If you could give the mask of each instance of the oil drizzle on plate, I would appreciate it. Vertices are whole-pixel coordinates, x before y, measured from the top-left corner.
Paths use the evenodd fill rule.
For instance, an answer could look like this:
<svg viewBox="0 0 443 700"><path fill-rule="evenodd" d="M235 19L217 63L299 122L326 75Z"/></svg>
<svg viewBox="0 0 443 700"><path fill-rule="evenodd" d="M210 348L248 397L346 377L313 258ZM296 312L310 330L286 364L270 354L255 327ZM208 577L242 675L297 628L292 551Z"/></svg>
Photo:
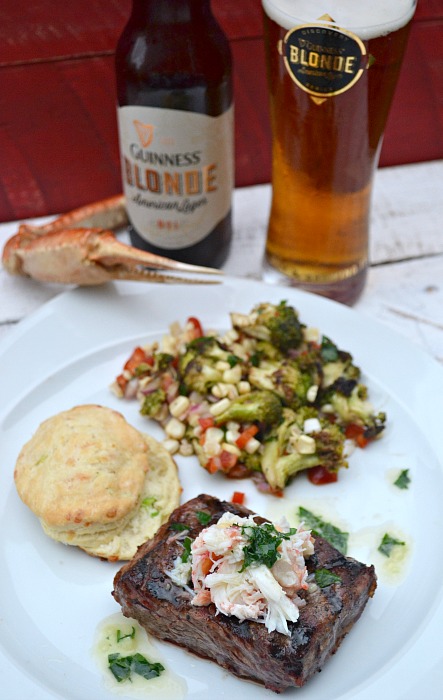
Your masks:
<svg viewBox="0 0 443 700"><path fill-rule="evenodd" d="M135 620L125 617L119 612L104 619L97 627L92 651L94 660L101 671L106 689L118 695L142 699L169 700L181 700L187 695L187 688L184 680L171 671L152 642L143 628ZM158 676L148 680L136 674L132 674L131 680L117 681L110 670L108 663L108 654L120 653L124 657L138 652L151 662L160 662L166 669Z"/></svg>

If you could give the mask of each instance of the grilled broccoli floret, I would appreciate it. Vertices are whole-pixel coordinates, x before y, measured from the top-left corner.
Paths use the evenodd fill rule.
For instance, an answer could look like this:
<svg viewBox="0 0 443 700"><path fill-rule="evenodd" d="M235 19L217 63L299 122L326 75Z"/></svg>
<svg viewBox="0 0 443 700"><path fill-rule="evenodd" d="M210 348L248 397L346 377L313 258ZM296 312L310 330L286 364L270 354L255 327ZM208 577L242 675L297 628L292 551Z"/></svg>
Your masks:
<svg viewBox="0 0 443 700"><path fill-rule="evenodd" d="M253 308L250 314L246 315L240 314L231 314L232 326L246 335L260 340L269 342L283 353L287 353L289 349L297 349L303 341L303 327L294 308L282 301L277 305L266 303L260 304Z"/></svg>
<svg viewBox="0 0 443 700"><path fill-rule="evenodd" d="M208 337L196 338L188 344L185 353L179 358L179 372L182 384L186 391L190 391L194 390L202 394L209 393L212 387L217 383L222 381L224 370L219 368L216 364L220 361L228 362L232 356L215 337Z"/></svg>
<svg viewBox="0 0 443 700"><path fill-rule="evenodd" d="M353 364L353 359L351 354L338 348L328 337L323 336L321 344L318 350L319 358L321 363L323 376L322 383L323 387L329 387L338 380L356 384L360 377L361 373L359 368Z"/></svg>
<svg viewBox="0 0 443 700"><path fill-rule="evenodd" d="M249 373L248 379L251 385L258 388L272 390L276 392L281 398L285 406L287 406L295 410L308 402L315 400L318 391L316 390L311 400L308 393L311 387L316 385L317 378L312 376L310 372L300 370L296 363L288 360L275 363L268 361L261 362L258 367L252 367Z"/></svg>
<svg viewBox="0 0 443 700"><path fill-rule="evenodd" d="M385 413L381 412L375 414L373 406L367 399L367 387L362 384L357 384L349 391L343 390L339 382L335 382L328 393L328 402L332 407L342 425L347 426L351 424L363 427L363 435L368 440L373 439L382 432L385 426L386 417Z"/></svg>
<svg viewBox="0 0 443 700"><path fill-rule="evenodd" d="M164 389L158 389L150 393L145 396L141 405L140 412L143 415L153 418L157 415L164 404L166 400L166 395Z"/></svg>
<svg viewBox="0 0 443 700"><path fill-rule="evenodd" d="M278 397L272 391L253 391L249 393L242 395L231 401L230 405L220 414L216 416L215 420L216 424L221 425L231 421L236 421L240 423L248 423L252 422L265 424L267 426L278 424L282 417L282 404Z"/></svg>
<svg viewBox="0 0 443 700"><path fill-rule="evenodd" d="M283 489L290 478L300 471L321 465L331 471L337 471L340 466L348 466L343 456L344 437L339 427L333 424L319 423L319 429L312 432L308 435L303 432L300 427L306 414L300 415L290 409L284 409L284 420L277 428L267 435L262 456L262 471L267 481L273 489Z"/></svg>

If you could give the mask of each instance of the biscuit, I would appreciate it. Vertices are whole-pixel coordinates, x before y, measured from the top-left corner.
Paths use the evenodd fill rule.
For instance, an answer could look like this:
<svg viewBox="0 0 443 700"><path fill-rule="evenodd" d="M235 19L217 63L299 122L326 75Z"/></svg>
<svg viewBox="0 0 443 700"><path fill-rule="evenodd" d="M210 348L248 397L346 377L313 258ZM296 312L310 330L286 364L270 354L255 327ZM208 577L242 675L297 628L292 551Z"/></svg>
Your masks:
<svg viewBox="0 0 443 700"><path fill-rule="evenodd" d="M46 534L57 541L82 548L90 555L112 560L133 558L138 546L151 537L179 504L181 489L176 464L166 449L149 436L144 435L127 423L121 413L105 407L91 404L78 406L49 418L41 424L34 435L23 447L17 460L14 476L18 493L23 502L37 515Z"/></svg>
<svg viewBox="0 0 443 700"><path fill-rule="evenodd" d="M182 490L176 464L170 454L163 446L150 436L144 435L149 449L148 454L149 470L146 476L140 503L130 519L119 533L115 534L111 541L102 543L96 542L92 547L79 542L79 546L89 554L110 560L130 560L135 554L139 546L153 537L161 525L168 520L171 513L179 504Z"/></svg>

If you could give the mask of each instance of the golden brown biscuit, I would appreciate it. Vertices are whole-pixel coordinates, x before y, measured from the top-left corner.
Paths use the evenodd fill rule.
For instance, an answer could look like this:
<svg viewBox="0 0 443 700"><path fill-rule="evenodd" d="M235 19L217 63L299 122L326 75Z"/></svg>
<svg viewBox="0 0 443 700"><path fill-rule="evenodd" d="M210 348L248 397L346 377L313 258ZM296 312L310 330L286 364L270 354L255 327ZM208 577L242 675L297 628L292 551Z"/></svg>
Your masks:
<svg viewBox="0 0 443 700"><path fill-rule="evenodd" d="M98 405L82 405L60 413L43 422L34 435L22 449L16 463L15 478L17 490L22 500L38 517L46 534L58 541L80 547L92 555L115 560L131 558L140 544L151 537L178 504L181 490L175 462L163 447L128 424L119 412Z"/></svg>

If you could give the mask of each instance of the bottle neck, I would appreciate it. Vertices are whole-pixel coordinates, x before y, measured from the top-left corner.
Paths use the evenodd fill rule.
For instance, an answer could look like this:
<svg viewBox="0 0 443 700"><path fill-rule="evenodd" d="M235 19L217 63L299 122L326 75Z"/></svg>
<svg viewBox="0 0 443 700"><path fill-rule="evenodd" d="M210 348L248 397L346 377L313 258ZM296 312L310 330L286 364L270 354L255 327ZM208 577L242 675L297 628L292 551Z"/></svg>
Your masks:
<svg viewBox="0 0 443 700"><path fill-rule="evenodd" d="M211 15L210 0L132 0L132 16L150 23L159 24L177 24L188 23L197 17Z"/></svg>

